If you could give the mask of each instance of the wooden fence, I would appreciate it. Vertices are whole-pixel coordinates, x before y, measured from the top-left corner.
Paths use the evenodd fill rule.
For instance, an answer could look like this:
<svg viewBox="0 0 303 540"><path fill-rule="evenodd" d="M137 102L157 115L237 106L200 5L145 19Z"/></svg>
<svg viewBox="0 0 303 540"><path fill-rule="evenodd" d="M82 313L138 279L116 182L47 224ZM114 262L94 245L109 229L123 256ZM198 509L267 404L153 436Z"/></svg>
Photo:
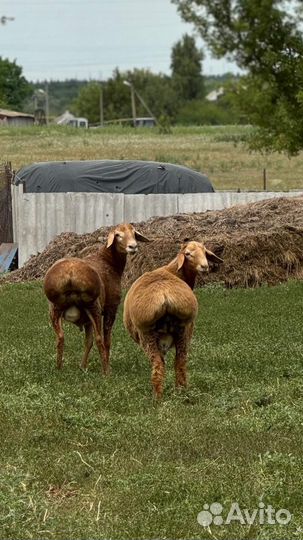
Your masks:
<svg viewBox="0 0 303 540"><path fill-rule="evenodd" d="M9 243L13 241L13 232L12 209L11 184L11 173L12 175L11 167L9 163L0 164L0 243Z"/></svg>

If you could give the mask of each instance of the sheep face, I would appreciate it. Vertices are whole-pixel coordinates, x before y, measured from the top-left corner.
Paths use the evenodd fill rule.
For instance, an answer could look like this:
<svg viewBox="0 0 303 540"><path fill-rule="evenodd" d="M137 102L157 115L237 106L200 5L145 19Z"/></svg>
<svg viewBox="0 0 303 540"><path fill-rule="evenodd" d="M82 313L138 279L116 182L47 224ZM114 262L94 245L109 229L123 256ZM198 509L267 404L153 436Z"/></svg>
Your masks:
<svg viewBox="0 0 303 540"><path fill-rule="evenodd" d="M121 253L134 255L138 251L137 241L146 242L150 241L140 233L130 224L122 224L117 226L114 230L110 232L108 237L107 244L107 249L114 245L117 251Z"/></svg>
<svg viewBox="0 0 303 540"><path fill-rule="evenodd" d="M180 270L184 264L194 273L209 272L209 260L219 263L223 263L223 260L207 249L202 243L195 241L191 241L181 246L181 250L177 256L178 270Z"/></svg>

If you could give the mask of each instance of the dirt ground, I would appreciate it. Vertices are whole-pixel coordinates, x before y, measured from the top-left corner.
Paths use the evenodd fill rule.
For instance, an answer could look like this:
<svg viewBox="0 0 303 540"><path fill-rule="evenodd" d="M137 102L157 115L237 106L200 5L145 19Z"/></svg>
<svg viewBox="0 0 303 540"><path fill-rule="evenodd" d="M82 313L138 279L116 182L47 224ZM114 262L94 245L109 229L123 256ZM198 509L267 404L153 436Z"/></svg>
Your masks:
<svg viewBox="0 0 303 540"><path fill-rule="evenodd" d="M173 259L184 239L202 240L208 248L224 259L224 265L212 265L210 273L199 278L197 285L213 282L221 282L227 287L254 287L264 284L274 285L292 278L303 279L303 198L278 198L245 205L238 205L226 210L152 218L143 223L135 223L136 228L151 239L149 244L140 244L138 254L128 261L122 284L126 288L141 274L164 264ZM98 248L100 242L104 243L110 228L106 227L89 234L63 233L56 237L43 252L33 257L20 269L2 277L2 281L15 282L42 279L53 262L62 257L78 256L82 257Z"/></svg>

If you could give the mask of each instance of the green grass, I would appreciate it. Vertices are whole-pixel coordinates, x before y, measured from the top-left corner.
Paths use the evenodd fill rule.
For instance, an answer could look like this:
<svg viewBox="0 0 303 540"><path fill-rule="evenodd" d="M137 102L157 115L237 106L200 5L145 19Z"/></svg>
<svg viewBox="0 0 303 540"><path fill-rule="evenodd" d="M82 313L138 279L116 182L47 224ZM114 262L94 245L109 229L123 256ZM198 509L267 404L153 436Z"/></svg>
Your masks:
<svg viewBox="0 0 303 540"><path fill-rule="evenodd" d="M55 367L55 341L48 319L47 306L40 283L4 285L0 289L0 361L1 365L0 482L0 539L132 539L147 538L287 539L302 538L303 516L302 466L303 462L302 420L303 416L303 283L295 282L272 288L265 287L253 290L225 290L217 286L197 291L200 310L191 349L189 366L190 386L186 392L178 394L173 389L172 357L168 361L165 395L161 404L155 406L151 397L149 365L143 354L123 330L120 313L115 329L112 352L112 376L106 380L101 377L98 357L95 347L86 375L78 368L83 346L83 337L74 326L66 326L66 344L65 365L60 373ZM239 502L240 508L257 509L260 500L276 509L287 508L293 515L289 525L212 525L209 530L198 524L197 515L206 503L220 502L224 507L223 517L232 502Z"/></svg>

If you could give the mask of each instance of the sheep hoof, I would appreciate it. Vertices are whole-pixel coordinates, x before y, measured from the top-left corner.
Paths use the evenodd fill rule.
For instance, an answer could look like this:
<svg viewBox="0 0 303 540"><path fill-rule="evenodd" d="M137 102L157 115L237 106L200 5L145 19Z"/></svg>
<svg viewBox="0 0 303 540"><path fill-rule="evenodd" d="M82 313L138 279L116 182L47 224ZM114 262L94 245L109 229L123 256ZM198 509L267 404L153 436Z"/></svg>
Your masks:
<svg viewBox="0 0 303 540"><path fill-rule="evenodd" d="M187 386L184 384L177 384L175 387L176 392L179 393L183 393L187 390Z"/></svg>
<svg viewBox="0 0 303 540"><path fill-rule="evenodd" d="M86 374L88 373L88 368L83 366L82 365L81 363L80 366L79 366L82 372Z"/></svg>

